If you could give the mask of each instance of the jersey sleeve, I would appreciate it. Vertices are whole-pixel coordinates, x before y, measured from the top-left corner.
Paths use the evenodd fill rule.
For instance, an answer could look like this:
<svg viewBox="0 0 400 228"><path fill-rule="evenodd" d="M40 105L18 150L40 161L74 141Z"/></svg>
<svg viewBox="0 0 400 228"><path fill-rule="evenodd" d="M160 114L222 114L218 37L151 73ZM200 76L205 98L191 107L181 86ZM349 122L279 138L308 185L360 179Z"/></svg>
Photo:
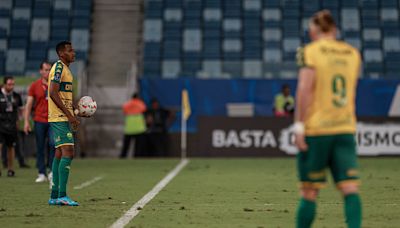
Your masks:
<svg viewBox="0 0 400 228"><path fill-rule="evenodd" d="M315 65L315 64L310 46L307 46L303 47L299 47L297 50L296 59L298 67L302 68L303 67L309 67L313 68Z"/></svg>
<svg viewBox="0 0 400 228"><path fill-rule="evenodd" d="M28 92L28 96L32 96L33 97L35 92L34 87L34 83L32 83L29 87Z"/></svg>
<svg viewBox="0 0 400 228"><path fill-rule="evenodd" d="M59 84L60 82L61 84L61 80L63 72L63 64L61 62L57 62L56 65L54 72L54 75L52 75L52 79L51 81Z"/></svg>

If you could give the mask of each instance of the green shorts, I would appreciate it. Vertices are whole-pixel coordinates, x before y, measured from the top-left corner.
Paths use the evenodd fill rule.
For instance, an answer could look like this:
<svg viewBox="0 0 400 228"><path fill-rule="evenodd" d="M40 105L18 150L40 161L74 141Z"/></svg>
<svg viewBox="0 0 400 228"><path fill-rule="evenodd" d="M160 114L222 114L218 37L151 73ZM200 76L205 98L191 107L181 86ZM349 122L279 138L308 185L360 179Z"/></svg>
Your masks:
<svg viewBox="0 0 400 228"><path fill-rule="evenodd" d="M300 179L302 187L307 187L320 188L325 185L327 177L327 169L329 168L337 186L351 182L355 182L358 183L359 176L358 175L358 170L355 139L353 134L340 134L336 135L314 136L306 137L306 142L308 145L308 150L304 152L299 152L297 156L297 163L299 179Z"/></svg>
<svg viewBox="0 0 400 228"><path fill-rule="evenodd" d="M74 139L73 135L69 122L49 122L51 130L52 130L53 134L54 141L55 145L55 148L66 145L74 145Z"/></svg>

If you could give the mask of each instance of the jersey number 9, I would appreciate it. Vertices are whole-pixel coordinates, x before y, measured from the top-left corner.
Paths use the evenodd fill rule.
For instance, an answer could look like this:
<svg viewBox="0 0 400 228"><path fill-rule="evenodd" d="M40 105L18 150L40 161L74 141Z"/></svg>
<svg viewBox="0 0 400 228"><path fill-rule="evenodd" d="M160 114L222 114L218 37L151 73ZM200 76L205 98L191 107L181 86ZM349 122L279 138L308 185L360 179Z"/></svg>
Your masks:
<svg viewBox="0 0 400 228"><path fill-rule="evenodd" d="M339 107L339 108L344 106L347 104L346 81L343 75L338 74L334 76L332 80L332 87L333 97L332 101L334 105L334 106Z"/></svg>

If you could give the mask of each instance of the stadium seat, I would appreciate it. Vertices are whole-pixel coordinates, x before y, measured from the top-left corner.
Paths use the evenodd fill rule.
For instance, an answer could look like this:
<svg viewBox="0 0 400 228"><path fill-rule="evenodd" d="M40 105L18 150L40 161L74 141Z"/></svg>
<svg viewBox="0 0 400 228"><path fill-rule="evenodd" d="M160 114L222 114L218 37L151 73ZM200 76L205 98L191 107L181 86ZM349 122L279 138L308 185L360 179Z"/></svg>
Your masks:
<svg viewBox="0 0 400 228"><path fill-rule="evenodd" d="M378 2L380 1L376 0L361 0L361 5L363 8L367 8L371 9L378 8Z"/></svg>
<svg viewBox="0 0 400 228"><path fill-rule="evenodd" d="M195 77L197 74L201 69L201 62L198 60L193 60L195 61L189 60L184 59L181 63L181 69L180 76L187 77Z"/></svg>
<svg viewBox="0 0 400 228"><path fill-rule="evenodd" d="M153 41L160 42L162 38L162 21L158 19L146 19L144 23L144 31L143 36L144 34L144 41L149 41L147 42Z"/></svg>
<svg viewBox="0 0 400 228"><path fill-rule="evenodd" d="M264 8L280 7L281 5L281 4L280 0L263 0L263 4Z"/></svg>
<svg viewBox="0 0 400 228"><path fill-rule="evenodd" d="M263 40L266 41L280 41L282 38L282 33L280 29L277 29L274 28L270 29L264 29L263 34Z"/></svg>
<svg viewBox="0 0 400 228"><path fill-rule="evenodd" d="M381 1L381 6L384 8L393 8L397 9L398 7L398 1L396 0L383 0L385 1Z"/></svg>
<svg viewBox="0 0 400 228"><path fill-rule="evenodd" d="M71 5L71 0L55 0L54 3L54 9L59 10L69 10L73 7L71 7L72 3Z"/></svg>
<svg viewBox="0 0 400 228"><path fill-rule="evenodd" d="M159 60L161 55L161 43L157 42L146 42L144 45L144 57L143 57L145 61L153 61L157 59Z"/></svg>
<svg viewBox="0 0 400 228"><path fill-rule="evenodd" d="M29 37L30 26L30 22L28 20L20 19L15 19L17 20L12 20L11 23L10 38L25 38Z"/></svg>
<svg viewBox="0 0 400 228"><path fill-rule="evenodd" d="M263 77L266 78L279 78L280 76L280 74L279 73L282 68L281 67L281 63L264 63L263 66L263 73L264 73Z"/></svg>
<svg viewBox="0 0 400 228"><path fill-rule="evenodd" d="M263 58L264 62L273 63L278 63L282 62L282 53L280 49L264 49L263 56Z"/></svg>
<svg viewBox="0 0 400 228"><path fill-rule="evenodd" d="M382 8L380 12L382 22L383 21L397 21L399 20L399 16L398 9L394 8Z"/></svg>
<svg viewBox="0 0 400 228"><path fill-rule="evenodd" d="M30 41L26 38L12 38L14 39L10 39L8 44L9 48L24 49L28 48L28 41Z"/></svg>
<svg viewBox="0 0 400 228"><path fill-rule="evenodd" d="M223 51L230 52L240 52L242 49L242 45L241 40L237 39L225 39L223 42Z"/></svg>
<svg viewBox="0 0 400 228"><path fill-rule="evenodd" d="M90 18L78 17L74 18L72 20L71 26L72 24L72 28L76 28L89 29L90 25Z"/></svg>
<svg viewBox="0 0 400 228"><path fill-rule="evenodd" d="M5 30L7 35L10 34L10 19L8 18L0 18L0 29L4 29Z"/></svg>
<svg viewBox="0 0 400 228"><path fill-rule="evenodd" d="M363 58L366 63L371 62L382 62L383 60L382 51L379 49L364 49L363 56Z"/></svg>
<svg viewBox="0 0 400 228"><path fill-rule="evenodd" d="M364 29L362 35L363 33L363 35L364 45L363 43L364 48L380 48L381 46L381 31L378 29Z"/></svg>
<svg viewBox="0 0 400 228"><path fill-rule="evenodd" d="M15 20L20 19L27 20L29 21L31 17L31 9L29 8L14 8L13 11L13 19Z"/></svg>
<svg viewBox="0 0 400 228"><path fill-rule="evenodd" d="M13 0L2 0L0 5L0 9L8 9L8 10L12 9L13 4Z"/></svg>
<svg viewBox="0 0 400 228"><path fill-rule="evenodd" d="M206 59L220 59L221 57L221 43L219 39L207 39L203 40L203 58Z"/></svg>
<svg viewBox="0 0 400 228"><path fill-rule="evenodd" d="M163 50L162 54L162 58L166 60L177 59L181 58L181 49L179 48L168 47L164 47Z"/></svg>
<svg viewBox="0 0 400 228"><path fill-rule="evenodd" d="M275 21L277 22L281 21L281 12L279 8L271 8L267 9L264 9L263 12L262 16L264 21Z"/></svg>
<svg viewBox="0 0 400 228"><path fill-rule="evenodd" d="M165 0L164 3L166 8L181 8L182 6L182 1L178 0Z"/></svg>
<svg viewBox="0 0 400 228"><path fill-rule="evenodd" d="M143 58L145 62L161 61L160 73L173 71L164 65L164 61L179 61L179 70L173 74L169 73L169 77L187 77L196 76L205 78L212 77L204 68L213 69L209 62L218 62L221 73L219 77L265 77L272 78L279 77L292 78L297 74L294 62L297 48L301 45L311 42L307 33L310 16L320 9L329 9L338 24L340 33L338 36L353 46L361 50L367 59L364 72L373 73L387 71L386 58L382 58L383 54L399 51L400 24L398 4L397 0L380 1L375 0L238 0L150 0L145 2L145 16L143 36L145 44ZM265 73L255 76L256 70L249 70L252 64L260 72L270 69ZM55 25L70 26L64 21L53 19ZM78 0L73 0L72 6L76 7ZM156 72L151 70L143 68L145 72ZM277 71L277 66L281 67L281 71ZM83 11L79 16L85 16ZM237 70L241 73L233 72Z"/></svg>
<svg viewBox="0 0 400 228"><path fill-rule="evenodd" d="M244 0L243 2L243 6L244 10L249 11L258 11L262 8L261 4L261 0Z"/></svg>
<svg viewBox="0 0 400 228"><path fill-rule="evenodd" d="M7 41L7 40L3 38L4 39L0 39L0 52L4 53L7 49L8 48Z"/></svg>
<svg viewBox="0 0 400 228"><path fill-rule="evenodd" d="M341 10L341 26L344 31L359 31L360 29L360 21L359 12L357 8L347 8Z"/></svg>
<svg viewBox="0 0 400 228"><path fill-rule="evenodd" d="M33 1L29 0L14 0L14 7L22 7L31 8L32 6Z"/></svg>
<svg viewBox="0 0 400 228"><path fill-rule="evenodd" d="M238 78L242 77L242 62L240 61L223 61L222 65L223 71L229 79L230 78Z"/></svg>
<svg viewBox="0 0 400 228"><path fill-rule="evenodd" d="M240 31L242 27L242 21L238 19L231 19L227 18L223 20L223 27L224 31Z"/></svg>
<svg viewBox="0 0 400 228"><path fill-rule="evenodd" d="M32 22L31 35L31 40L34 41L48 41L50 36L50 23L49 19L39 18L34 18Z"/></svg>
<svg viewBox="0 0 400 228"><path fill-rule="evenodd" d="M54 62L58 60L58 58L55 48L52 48L48 50L48 52L47 57L50 62Z"/></svg>
<svg viewBox="0 0 400 228"><path fill-rule="evenodd" d="M74 49L78 51L81 51L88 52L89 48L89 31L85 29L72 29L71 32L71 41L74 45Z"/></svg>
<svg viewBox="0 0 400 228"><path fill-rule="evenodd" d="M299 38L285 38L283 41L283 50L286 52L296 52L297 48L301 46L300 45L301 43Z"/></svg>
<svg viewBox="0 0 400 228"><path fill-rule="evenodd" d="M207 21L221 21L222 17L222 13L220 9L216 9L206 8L208 9L204 9L203 16L204 20Z"/></svg>
<svg viewBox="0 0 400 228"><path fill-rule="evenodd" d="M70 22L68 18L63 18L61 19L52 19L51 22L51 30L56 29L69 29L70 23Z"/></svg>
<svg viewBox="0 0 400 228"><path fill-rule="evenodd" d="M51 2L47 1L35 1L34 7L33 10L33 17L38 18L48 18L50 17L51 7Z"/></svg>
<svg viewBox="0 0 400 228"><path fill-rule="evenodd" d="M259 60L244 60L243 63L243 71L242 73L244 78L258 78L262 77L262 62Z"/></svg>
<svg viewBox="0 0 400 228"><path fill-rule="evenodd" d="M297 78L297 70L298 68L296 63L292 61L286 61L282 63L281 64L281 69L279 72L279 74L280 78L291 79Z"/></svg>
<svg viewBox="0 0 400 228"><path fill-rule="evenodd" d="M181 69L181 62L178 60L166 60L162 62L162 74L164 78L176 78L179 76Z"/></svg>
<svg viewBox="0 0 400 228"><path fill-rule="evenodd" d="M43 60L47 58L47 45L45 42L43 46L41 43L37 42L33 43L31 43L28 53L28 59L41 60Z"/></svg>
<svg viewBox="0 0 400 228"><path fill-rule="evenodd" d="M201 70L207 75L210 77L208 78L220 78L222 74L222 64L220 60L206 60L202 62L202 66Z"/></svg>
<svg viewBox="0 0 400 228"><path fill-rule="evenodd" d="M20 75L24 73L25 66L25 62L26 52L24 49L10 49L7 51L6 68L6 72L7 74L16 75Z"/></svg>
<svg viewBox="0 0 400 228"><path fill-rule="evenodd" d="M195 29L187 29L183 31L183 50L186 51L201 51L202 47L201 36L201 30Z"/></svg>
<svg viewBox="0 0 400 228"><path fill-rule="evenodd" d="M302 16L308 18L310 17L321 8L319 0L303 0L302 9Z"/></svg>
<svg viewBox="0 0 400 228"><path fill-rule="evenodd" d="M205 7L220 8L222 4L222 0L204 0L203 2Z"/></svg>
<svg viewBox="0 0 400 228"><path fill-rule="evenodd" d="M383 65L381 62L369 62L364 64L364 76L368 78L378 78L382 75L383 75L384 70Z"/></svg>
<svg viewBox="0 0 400 228"><path fill-rule="evenodd" d="M26 69L25 74L27 74L26 72L37 72L39 68L42 61L43 60L27 60L26 63L25 69Z"/></svg>
<svg viewBox="0 0 400 228"><path fill-rule="evenodd" d="M354 47L360 50L362 49L362 47L361 40L358 38L349 38L345 39L345 42L347 42Z"/></svg>
<svg viewBox="0 0 400 228"><path fill-rule="evenodd" d="M55 28L51 30L50 36L51 40L55 41L57 44L57 40L59 42L61 40L68 40L70 36L69 35L69 29L61 29Z"/></svg>
<svg viewBox="0 0 400 228"><path fill-rule="evenodd" d="M385 37L383 40L383 50L386 52L393 52L400 51L400 38L398 37Z"/></svg>
<svg viewBox="0 0 400 228"><path fill-rule="evenodd" d="M181 21L182 19L182 11L179 9L166 9L164 12L164 20L167 21Z"/></svg>

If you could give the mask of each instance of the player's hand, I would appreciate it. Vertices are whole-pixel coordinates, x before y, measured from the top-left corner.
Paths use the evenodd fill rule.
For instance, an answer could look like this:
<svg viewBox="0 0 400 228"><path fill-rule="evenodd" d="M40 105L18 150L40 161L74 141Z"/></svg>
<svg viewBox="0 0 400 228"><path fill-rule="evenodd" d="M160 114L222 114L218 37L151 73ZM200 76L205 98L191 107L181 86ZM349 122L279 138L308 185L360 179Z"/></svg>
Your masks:
<svg viewBox="0 0 400 228"><path fill-rule="evenodd" d="M87 115L80 113L78 109L75 109L74 112L75 115L79 117L89 118L92 116L88 115Z"/></svg>
<svg viewBox="0 0 400 228"><path fill-rule="evenodd" d="M77 116L86 118L90 118L91 116L79 113L78 112Z"/></svg>
<svg viewBox="0 0 400 228"><path fill-rule="evenodd" d="M31 130L31 128L29 122L25 122L24 125L24 132L27 136Z"/></svg>
<svg viewBox="0 0 400 228"><path fill-rule="evenodd" d="M305 135L303 134L295 134L295 144L300 151L303 152L307 151L308 150L308 146L306 142L305 141Z"/></svg>
<svg viewBox="0 0 400 228"><path fill-rule="evenodd" d="M80 123L78 119L74 116L70 116L72 117L68 117L68 120L71 125L73 131L77 131L78 127Z"/></svg>

